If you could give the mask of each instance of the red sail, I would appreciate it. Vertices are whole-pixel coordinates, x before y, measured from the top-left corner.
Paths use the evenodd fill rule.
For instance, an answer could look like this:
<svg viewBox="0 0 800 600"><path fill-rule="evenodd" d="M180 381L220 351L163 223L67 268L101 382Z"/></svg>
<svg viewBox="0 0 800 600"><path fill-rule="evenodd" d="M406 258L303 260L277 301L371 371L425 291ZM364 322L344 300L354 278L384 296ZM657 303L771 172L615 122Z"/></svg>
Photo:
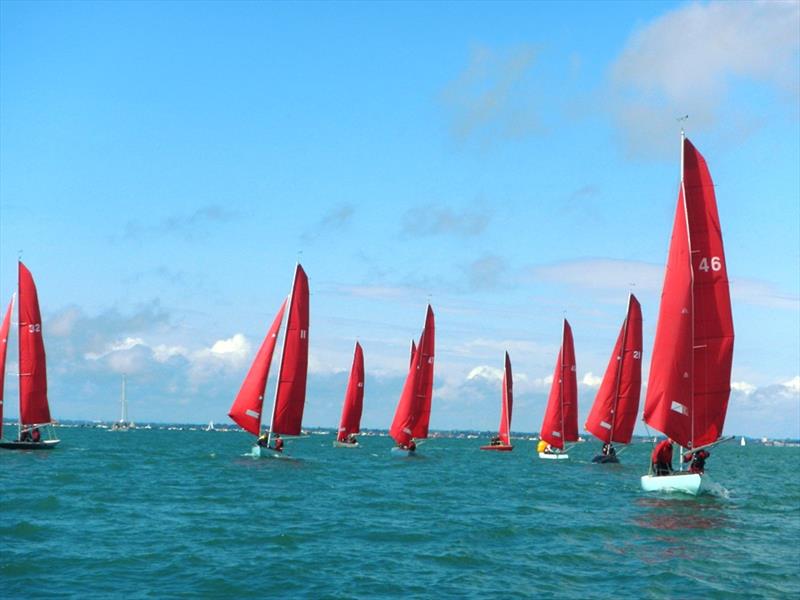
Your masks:
<svg viewBox="0 0 800 600"><path fill-rule="evenodd" d="M414 358L414 356L416 352L416 345L413 339L411 342L410 361L410 365L413 364Z"/></svg>
<svg viewBox="0 0 800 600"><path fill-rule="evenodd" d="M247 431L255 435L259 435L262 416L264 394L267 380L280 326L282 321L286 305L284 300L263 342L231 407L229 414L230 418Z"/></svg>
<svg viewBox="0 0 800 600"><path fill-rule="evenodd" d="M428 304L424 329L418 346L421 350L421 369L418 395L421 396L419 416L412 432L413 438L423 439L428 437L428 433L432 400L434 368L435 332L434 315L432 307Z"/></svg>
<svg viewBox="0 0 800 600"><path fill-rule="evenodd" d="M510 429L512 413L513 399L513 384L510 358L507 351L505 357L504 373L502 391L502 398L501 413L499 429L499 437L503 444L510 445Z"/></svg>
<svg viewBox="0 0 800 600"><path fill-rule="evenodd" d="M683 144L684 168L663 289L645 405L644 418L647 423L685 447L696 447L715 441L721 436L729 397L734 335L726 264L713 183L704 158L686 138Z"/></svg>
<svg viewBox="0 0 800 600"><path fill-rule="evenodd" d="M308 361L309 311L309 293L308 278L302 267L297 264L290 302L284 346L276 394L274 414L272 421L271 432L290 435L300 435L305 399Z"/></svg>
<svg viewBox="0 0 800 600"><path fill-rule="evenodd" d="M562 347L559 352L548 402L540 433L540 437L555 448L564 449L564 442L577 441L578 437L577 412L577 382L575 356L573 339L570 324L564 319Z"/></svg>
<svg viewBox="0 0 800 600"><path fill-rule="evenodd" d="M433 375L434 341L434 318L432 309L429 305L426 316L426 324L414 353L408 373L389 432L391 436L398 444L407 445L413 437L422 438L427 437L431 403Z"/></svg>
<svg viewBox="0 0 800 600"><path fill-rule="evenodd" d="M13 295L6 313L0 327L0 438L2 437L3 413L4 383L6 359L7 355L7 348L10 329L11 317L13 309L14 300Z"/></svg>
<svg viewBox="0 0 800 600"><path fill-rule="evenodd" d="M20 416L22 425L44 424L51 422L47 396L46 358L42 334L42 329L37 292L31 273L20 260L19 265L19 357L20 379Z"/></svg>
<svg viewBox="0 0 800 600"><path fill-rule="evenodd" d="M584 428L604 442L630 443L638 411L641 386L642 324L641 306L635 296L630 294L627 313L594 403Z"/></svg>
<svg viewBox="0 0 800 600"><path fill-rule="evenodd" d="M363 351L358 341L355 346L355 351L350 376L346 390L341 420L337 436L337 441L344 441L349 434L360 433L360 423L363 405L364 385L364 366Z"/></svg>

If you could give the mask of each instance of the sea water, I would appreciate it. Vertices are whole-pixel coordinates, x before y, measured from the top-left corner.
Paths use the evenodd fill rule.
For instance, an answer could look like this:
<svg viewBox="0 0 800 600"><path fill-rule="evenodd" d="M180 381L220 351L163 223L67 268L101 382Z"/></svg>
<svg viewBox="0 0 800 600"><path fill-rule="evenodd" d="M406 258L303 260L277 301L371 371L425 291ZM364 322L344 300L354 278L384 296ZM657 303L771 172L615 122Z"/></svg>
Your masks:
<svg viewBox="0 0 800 600"><path fill-rule="evenodd" d="M800 469L800 449L726 444L712 450L707 473L721 485L718 496L693 497L642 493L638 480L647 467L650 444L635 444L621 454L619 466L590 463L600 444L587 442L572 448L569 461L538 460L533 441L516 440L513 453L480 452L478 439L431 439L420 445L417 458L391 457L388 437L362 437L360 449L334 449L331 435L315 435L286 442L293 459L255 459L247 455L253 437L237 432L142 430L111 432L98 429L60 428L61 446L51 452L0 451L0 598L61 596L147 598L175 597L444 598L530 597L589 598L800 598Z"/></svg>

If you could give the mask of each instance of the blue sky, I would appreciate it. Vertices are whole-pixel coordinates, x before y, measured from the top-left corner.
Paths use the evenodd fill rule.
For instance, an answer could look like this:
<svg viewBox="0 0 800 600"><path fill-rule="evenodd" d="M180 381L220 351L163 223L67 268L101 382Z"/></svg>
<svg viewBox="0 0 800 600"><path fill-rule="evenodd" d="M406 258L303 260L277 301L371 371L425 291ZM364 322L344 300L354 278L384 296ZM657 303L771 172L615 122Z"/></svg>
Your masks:
<svg viewBox="0 0 800 600"><path fill-rule="evenodd" d="M688 114L687 133L707 159L716 184L737 332L727 433L800 437L800 33L798 3L87 3L0 3L0 296L6 303L15 287L18 250L37 280L44 319L52 413L59 418L116 419L121 372L127 373L131 418L142 421L225 421L231 401L288 287L298 255L309 275L312 294L311 360L306 425L336 426L356 338L364 347L367 373L364 426L388 427L402 384L410 339L419 334L429 296L437 316L437 363L432 428L495 428L498 418L503 350L510 351L516 377L515 430L536 431L541 422L564 314L574 326L582 419L587 415L633 289L643 304L646 373L679 178L679 116ZM7 378L6 399L16 397L17 383ZM6 402L6 415L16 415L15 401ZM8 372L16 372L16 355L11 351Z"/></svg>

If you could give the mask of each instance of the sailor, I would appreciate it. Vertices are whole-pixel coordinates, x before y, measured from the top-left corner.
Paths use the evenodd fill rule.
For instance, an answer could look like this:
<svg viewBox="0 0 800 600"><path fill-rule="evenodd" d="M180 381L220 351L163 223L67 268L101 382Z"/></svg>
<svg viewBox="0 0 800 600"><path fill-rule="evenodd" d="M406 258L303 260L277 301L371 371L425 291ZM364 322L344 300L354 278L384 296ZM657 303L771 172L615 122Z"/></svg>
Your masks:
<svg viewBox="0 0 800 600"><path fill-rule="evenodd" d="M605 456L616 456L616 453L615 449L611 443L605 443L602 448L602 454Z"/></svg>
<svg viewBox="0 0 800 600"><path fill-rule="evenodd" d="M710 453L703 449L701 449L692 453L686 453L684 456L684 462L692 461L688 469L692 473L703 474L706 459L710 456Z"/></svg>
<svg viewBox="0 0 800 600"><path fill-rule="evenodd" d="M490 442L491 447L492 446L497 446L502 445L502 443L499 436L493 436Z"/></svg>
<svg viewBox="0 0 800 600"><path fill-rule="evenodd" d="M673 472L672 461L673 450L672 446L673 442L669 437L658 444L654 449L651 456L652 466L655 476L668 475Z"/></svg>
<svg viewBox="0 0 800 600"><path fill-rule="evenodd" d="M257 441L257 445L263 447L268 447L269 445L269 437L267 432L265 431L263 434L258 437Z"/></svg>
<svg viewBox="0 0 800 600"><path fill-rule="evenodd" d="M351 444L356 444L357 440L354 434L350 433L347 437L346 439L346 443Z"/></svg>
<svg viewBox="0 0 800 600"><path fill-rule="evenodd" d="M40 431L38 427L34 427L31 433L31 440L36 443L40 442L41 440L41 435Z"/></svg>
<svg viewBox="0 0 800 600"><path fill-rule="evenodd" d="M416 445L413 439L410 441L408 445L408 450L412 452L416 450Z"/></svg>
<svg viewBox="0 0 800 600"><path fill-rule="evenodd" d="M537 452L542 453L551 453L551 449L549 444L544 440L542 440L544 439L540 440L537 446Z"/></svg>
<svg viewBox="0 0 800 600"><path fill-rule="evenodd" d="M282 452L284 444L283 440L280 436L280 434L276 433L275 435L274 446L274 450L278 452Z"/></svg>
<svg viewBox="0 0 800 600"><path fill-rule="evenodd" d="M31 433L29 429L25 429L20 433L20 437L19 441L23 442L27 442L31 441Z"/></svg>

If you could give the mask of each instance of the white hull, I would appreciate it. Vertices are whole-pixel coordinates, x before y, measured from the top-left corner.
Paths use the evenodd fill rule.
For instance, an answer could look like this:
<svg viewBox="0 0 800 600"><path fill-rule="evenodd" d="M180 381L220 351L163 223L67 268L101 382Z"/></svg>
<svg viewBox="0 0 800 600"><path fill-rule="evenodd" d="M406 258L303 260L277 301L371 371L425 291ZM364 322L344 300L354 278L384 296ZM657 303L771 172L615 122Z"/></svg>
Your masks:
<svg viewBox="0 0 800 600"><path fill-rule="evenodd" d="M564 460L569 459L568 453L551 453L539 452L538 454L540 459L553 460Z"/></svg>
<svg viewBox="0 0 800 600"><path fill-rule="evenodd" d="M641 477L641 486L644 491L653 492L675 492L693 495L699 495L707 491L712 483L707 476L709 475L685 472L668 475L657 476L649 475L645 475Z"/></svg>
<svg viewBox="0 0 800 600"><path fill-rule="evenodd" d="M251 455L255 458L287 458L284 452L279 452L269 448L256 445L251 448Z"/></svg>
<svg viewBox="0 0 800 600"><path fill-rule="evenodd" d="M338 448L360 448L360 444L358 442L354 443L347 443L341 442L334 440L333 443L333 447Z"/></svg>

